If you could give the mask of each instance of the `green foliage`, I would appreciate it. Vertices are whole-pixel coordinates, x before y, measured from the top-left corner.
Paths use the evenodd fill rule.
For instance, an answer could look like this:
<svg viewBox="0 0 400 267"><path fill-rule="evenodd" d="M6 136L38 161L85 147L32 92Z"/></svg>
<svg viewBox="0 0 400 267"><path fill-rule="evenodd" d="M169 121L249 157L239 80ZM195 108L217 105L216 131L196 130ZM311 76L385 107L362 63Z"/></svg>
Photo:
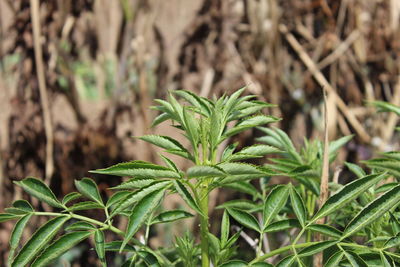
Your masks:
<svg viewBox="0 0 400 267"><path fill-rule="evenodd" d="M113 192L108 199L103 198L94 179L86 178L74 181L78 192L69 193L60 201L46 184L38 179L29 177L16 183L28 194L53 208L52 212L36 211L28 201L17 200L0 215L0 222L16 220L10 239L8 266L46 266L72 248L87 239L93 240L93 248L102 266L107 266L107 254L112 252L124 255L124 266L208 266L276 266L312 266L313 255L324 253L324 266L398 266L400 262L400 212L398 208L400 201L400 152L395 151L383 153L377 158L364 161L373 170L369 173L355 163L344 163L353 174L352 181L344 185L332 184L330 197L321 207L317 207L322 169L323 142L304 140L304 145L298 150L286 133L277 128L262 127L280 119L261 113L274 105L255 100L255 96L242 96L244 88L229 96L224 96L210 100L184 90L172 92L167 100L155 100L159 105L153 108L161 113L154 120L153 125L170 120L175 129L181 132L190 145L186 147L172 137L159 135L146 135L138 138L161 148L165 154L177 155L190 161L192 165L186 170L181 170L167 155L160 155L165 166L138 160L119 164L90 172L98 174L122 176L128 178L124 182L112 188ZM148 244L150 229L158 224L167 224L195 216L200 220L200 241L187 233L175 239L175 245L169 249L155 249ZM215 208L223 211L218 233L210 233L208 197L212 190L227 188L242 193L243 198L230 200L220 204ZM256 128L266 135L256 139L262 143L240 148L238 143L225 145L233 135ZM54 217L46 222L23 244L23 231L35 216ZM179 196L188 208L165 211L161 208L164 197L172 194ZM353 136L346 136L329 143L329 162L334 161L338 152ZM398 113L398 107L382 102L373 102L380 110ZM94 209L101 213L105 220L98 220L85 216L80 212ZM270 185L272 176L288 177L294 183ZM249 243L249 253L242 255L237 250L241 237ZM286 244L270 246L269 241L278 239L278 235L288 237ZM262 166L240 161L260 159L273 155ZM118 219L127 221L125 229L118 229L114 223ZM317 234L322 236L322 242L315 242ZM260 186L252 181L258 179Z"/></svg>

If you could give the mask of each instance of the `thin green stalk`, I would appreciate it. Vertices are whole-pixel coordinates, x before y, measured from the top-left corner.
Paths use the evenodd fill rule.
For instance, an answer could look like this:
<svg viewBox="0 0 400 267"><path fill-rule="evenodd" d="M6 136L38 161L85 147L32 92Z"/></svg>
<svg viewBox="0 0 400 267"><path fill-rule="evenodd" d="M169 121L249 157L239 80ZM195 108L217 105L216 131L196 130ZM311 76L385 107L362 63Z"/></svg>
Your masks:
<svg viewBox="0 0 400 267"><path fill-rule="evenodd" d="M202 195L200 201L200 208L204 216L200 216L200 222L201 244L201 251L202 267L210 267L209 250L208 235L209 231L208 220L208 200L209 202L208 189L204 184L204 188L202 188Z"/></svg>
<svg viewBox="0 0 400 267"><path fill-rule="evenodd" d="M294 245L290 245L277 249L258 257L251 262L250 263L249 265L251 265L255 263L263 261L274 256L290 250L293 248L297 249L309 246L315 244L319 243L317 242L312 242L308 243L303 243Z"/></svg>

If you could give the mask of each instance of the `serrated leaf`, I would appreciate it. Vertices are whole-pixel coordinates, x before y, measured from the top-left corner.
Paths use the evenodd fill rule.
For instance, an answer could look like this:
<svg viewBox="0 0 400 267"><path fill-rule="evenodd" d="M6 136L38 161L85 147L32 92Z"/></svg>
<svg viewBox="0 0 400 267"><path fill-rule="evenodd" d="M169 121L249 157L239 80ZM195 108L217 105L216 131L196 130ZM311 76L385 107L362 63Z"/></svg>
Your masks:
<svg viewBox="0 0 400 267"><path fill-rule="evenodd" d="M170 159L160 154L159 156L161 157L161 158L165 163L168 167L179 173L180 171L179 169L174 162Z"/></svg>
<svg viewBox="0 0 400 267"><path fill-rule="evenodd" d="M345 254L341 251L338 251L329 258L325 265L325 267L335 267L339 266L339 264L344 255Z"/></svg>
<svg viewBox="0 0 400 267"><path fill-rule="evenodd" d="M180 174L166 167L146 162L142 161L132 161L130 162L120 163L107 168L90 171L92 173L112 175L133 177L140 178L180 178Z"/></svg>
<svg viewBox="0 0 400 267"><path fill-rule="evenodd" d="M280 150L274 147L266 145L261 144L257 144L255 145L243 148L242 150L236 153L229 157L229 160L234 161L252 158L256 158L264 156L270 154L282 152Z"/></svg>
<svg viewBox="0 0 400 267"><path fill-rule="evenodd" d="M188 177L189 178L208 177L218 177L225 176L226 174L223 170L217 166L198 165L190 168L189 168L187 173Z"/></svg>
<svg viewBox="0 0 400 267"><path fill-rule="evenodd" d="M251 195L254 197L261 197L261 196L257 189L250 183L246 181L237 181L239 182L235 182L225 185L223 185L224 188L228 188L241 192Z"/></svg>
<svg viewBox="0 0 400 267"><path fill-rule="evenodd" d="M173 182L176 190L188 206L203 216L205 216L204 215L199 207L198 203L195 200L186 188L180 181L174 180Z"/></svg>
<svg viewBox="0 0 400 267"><path fill-rule="evenodd" d="M118 252L120 251L122 243L124 242L120 241L113 241L111 242L105 243L105 251L109 251ZM123 250L123 252L134 252L136 251L135 247L129 244L126 244Z"/></svg>
<svg viewBox="0 0 400 267"><path fill-rule="evenodd" d="M335 240L331 240L329 241L323 241L316 243L318 244L313 244L298 252L298 255L301 257L305 257L313 255L318 253L324 250L329 248L334 245L338 243L339 242Z"/></svg>
<svg viewBox="0 0 400 267"><path fill-rule="evenodd" d="M89 223L81 221L77 222L76 222L70 225L65 228L66 231L83 231L92 230L96 230L96 227L93 225Z"/></svg>
<svg viewBox="0 0 400 267"><path fill-rule="evenodd" d="M19 244L22 235L26 225L32 216L32 214L28 214L24 216L23 216L15 225L11 235L9 243L10 243L10 249L8 257L8 266L10 266L12 261L14 257L14 254Z"/></svg>
<svg viewBox="0 0 400 267"><path fill-rule="evenodd" d="M63 206L58 200L48 186L38 179L30 177L28 177L21 181L15 182L16 184L20 186L29 194L50 205L51 206L58 208L63 208Z"/></svg>
<svg viewBox="0 0 400 267"><path fill-rule="evenodd" d="M267 233L271 232L275 232L282 231L293 228L300 228L302 227L298 220L296 219L287 219L285 220L278 221L270 224L266 227L265 228L263 232Z"/></svg>
<svg viewBox="0 0 400 267"><path fill-rule="evenodd" d="M101 205L103 205L103 202L98 189L97 185L92 179L88 178L84 178L80 180L75 180L75 185L79 192L86 197L96 202Z"/></svg>
<svg viewBox="0 0 400 267"><path fill-rule="evenodd" d="M104 232L101 230L97 229L94 233L95 247L96 252L101 262L105 262L105 239Z"/></svg>
<svg viewBox="0 0 400 267"><path fill-rule="evenodd" d="M41 267L46 266L54 260L56 259L67 251L75 246L90 236L92 232L75 232L71 233L68 233L62 236L57 240L45 249L41 255L34 261L31 267Z"/></svg>
<svg viewBox="0 0 400 267"><path fill-rule="evenodd" d="M351 251L344 251L344 254L347 260L348 260L352 267L368 267L368 266L365 262L360 256L355 253Z"/></svg>
<svg viewBox="0 0 400 267"><path fill-rule="evenodd" d="M99 209L103 209L104 207L104 206L96 202L90 201L82 201L84 202L79 202L69 207L68 206L68 211L72 211L70 212L84 210Z"/></svg>
<svg viewBox="0 0 400 267"><path fill-rule="evenodd" d="M397 247L400 246L400 234L395 235L397 236L391 238L387 241L385 243L383 246L383 250L384 248L385 250L393 247Z"/></svg>
<svg viewBox="0 0 400 267"><path fill-rule="evenodd" d="M237 141L236 143L228 145L224 150L221 157L221 161L223 162L229 159L233 153L236 148L238 144Z"/></svg>
<svg viewBox="0 0 400 267"><path fill-rule="evenodd" d="M265 173L260 169L253 165L245 163L229 162L225 163L222 163L217 166L219 167L228 174L231 175L259 175L260 177L265 175Z"/></svg>
<svg viewBox="0 0 400 267"><path fill-rule="evenodd" d="M353 218L347 226L341 239L343 239L354 234L373 222L381 216L390 209L396 207L400 202L400 184L398 186L385 193L365 207Z"/></svg>
<svg viewBox="0 0 400 267"><path fill-rule="evenodd" d="M189 91L183 90L175 90L177 91L173 91L173 92L186 100L191 104L196 107L197 107L200 112L200 114L207 115L207 116L210 115L210 109L208 105L208 103L204 98L200 97L193 93Z"/></svg>
<svg viewBox="0 0 400 267"><path fill-rule="evenodd" d="M0 213L0 223L10 220L12 220L16 219L21 218L21 217L22 216L13 214L5 213Z"/></svg>
<svg viewBox="0 0 400 267"><path fill-rule="evenodd" d="M243 210L248 210L246 211L257 209L258 207L257 203L244 199L237 199L233 200L227 201L220 205L216 207L216 209L227 208L233 208Z"/></svg>
<svg viewBox="0 0 400 267"><path fill-rule="evenodd" d="M195 216L190 213L183 210L171 210L173 211L169 211L163 212L158 215L154 218L152 220L150 224L152 225L155 224L162 223L166 223L175 221L192 217Z"/></svg>
<svg viewBox="0 0 400 267"><path fill-rule="evenodd" d="M146 135L139 137L139 139L155 145L162 148L167 149L176 150L180 150L184 151L186 150L183 145L182 145L176 140L172 138L167 136L157 135Z"/></svg>
<svg viewBox="0 0 400 267"><path fill-rule="evenodd" d="M82 196L80 193L76 192L72 192L68 194L62 199L62 204L65 205L74 200L77 199Z"/></svg>
<svg viewBox="0 0 400 267"><path fill-rule="evenodd" d="M145 178L132 178L127 181L117 186L111 188L111 189L120 190L133 190L145 187L155 182L156 181L155 179Z"/></svg>
<svg viewBox="0 0 400 267"><path fill-rule="evenodd" d="M22 248L19 253L14 260L11 265L11 267L21 267L26 266L55 235L65 222L71 218L68 216L59 216L49 221L41 227L36 231Z"/></svg>
<svg viewBox="0 0 400 267"><path fill-rule="evenodd" d="M287 186L279 185L281 186L276 186L269 194L266 199L264 204L263 215L263 228L270 224L275 217L278 213L285 205L287 201L289 193L289 189Z"/></svg>
<svg viewBox="0 0 400 267"><path fill-rule="evenodd" d="M246 118L230 129L227 130L224 134L224 139L231 136L235 135L248 129L267 124L279 121L281 119L272 116L262 115L258 115L247 118Z"/></svg>
<svg viewBox="0 0 400 267"><path fill-rule="evenodd" d="M117 203L117 204L113 211L111 212L110 217L114 216L125 209L131 206L142 199L149 194L155 191L168 188L171 184L171 182L169 181L161 181L159 182L155 182L152 184L137 191L131 193L127 195L119 201L115 203Z"/></svg>
<svg viewBox="0 0 400 267"><path fill-rule="evenodd" d="M386 174L373 174L356 180L346 185L340 190L329 198L320 209L313 218L311 222L314 222L320 218L324 217L337 210L356 198L362 193L372 186L377 183L384 178L387 177Z"/></svg>
<svg viewBox="0 0 400 267"><path fill-rule="evenodd" d="M376 158L370 160L364 161L368 166L368 167L377 169L383 171L388 171L393 175L397 177L400 177L400 168L399 161L397 160L388 159L384 158Z"/></svg>
<svg viewBox="0 0 400 267"><path fill-rule="evenodd" d="M221 247L224 248L227 242L229 237L230 227L230 223L229 216L226 210L225 209L222 217L221 228Z"/></svg>
<svg viewBox="0 0 400 267"><path fill-rule="evenodd" d="M171 116L170 115L166 113L161 113L163 114L158 115L153 121L151 125L151 127L154 127L163 122L169 119L171 119Z"/></svg>
<svg viewBox="0 0 400 267"><path fill-rule="evenodd" d="M313 232L317 232L334 238L340 239L343 233L335 228L331 226L323 224L312 224L307 226L307 229L313 231Z"/></svg>
<svg viewBox="0 0 400 267"><path fill-rule="evenodd" d="M232 209L230 208L226 210L228 211L228 213L237 221L242 225L246 227L254 230L260 233L261 231L259 224L256 218L252 215L244 211L236 209Z"/></svg>
<svg viewBox="0 0 400 267"><path fill-rule="evenodd" d="M115 193L108 199L108 200L106 204L106 208L109 208L116 204L122 200L127 198L128 196L129 195L133 193L130 191L119 191Z"/></svg>
<svg viewBox="0 0 400 267"><path fill-rule="evenodd" d="M290 197L293 210L301 225L303 228L305 225L305 224L307 217L306 209L303 201L300 195L297 191L292 185L290 188Z"/></svg>
<svg viewBox="0 0 400 267"><path fill-rule="evenodd" d="M199 142L199 130L200 126L194 115L194 112L193 112L186 107L183 110L183 117L187 135L189 136L189 140L192 142L193 146L197 146Z"/></svg>
<svg viewBox="0 0 400 267"><path fill-rule="evenodd" d="M128 226L127 224L126 232L123 243L121 247L120 252L124 249L125 246L133 236L139 229L148 217L154 210L157 206L162 198L164 194L165 189L160 189L160 190L149 193L138 202L132 211L129 217Z"/></svg>

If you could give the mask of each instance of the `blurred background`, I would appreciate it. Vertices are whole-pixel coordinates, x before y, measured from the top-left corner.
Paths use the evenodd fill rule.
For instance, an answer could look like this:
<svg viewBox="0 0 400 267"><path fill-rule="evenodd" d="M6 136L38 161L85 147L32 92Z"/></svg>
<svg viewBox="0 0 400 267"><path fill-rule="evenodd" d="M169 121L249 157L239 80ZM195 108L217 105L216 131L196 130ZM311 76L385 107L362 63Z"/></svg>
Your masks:
<svg viewBox="0 0 400 267"><path fill-rule="evenodd" d="M323 130L323 88L327 89L327 105L330 121L328 127L330 139L335 139L344 135L355 134L354 138L341 153L338 162L368 159L377 152L399 148L393 132L397 122L396 116L376 113L375 109L366 105L366 101L381 100L400 105L400 1L396 0L48 0L0 0L0 210L25 195L12 183L28 176L43 177L59 197L74 190L73 180L89 175L86 171L134 159L159 162L155 149L131 137L151 133L178 136L167 123L153 129L149 127L156 113L150 109L154 98L165 98L169 90L186 89L208 97L229 93L247 85L246 94L256 94L260 99L279 105L268 112L284 119L276 126L286 131L298 145L305 138L321 138ZM8 239L14 223L0 224L0 260L7 256ZM81 248L69 255L78 267L82 258L88 267L95 263L94 253ZM90 176L96 179L104 196L111 194L106 188L122 181L117 178ZM166 235L173 239L173 234L160 228L153 242L154 246L164 245ZM239 137L241 143L251 142L254 133L247 132ZM178 205L173 198L163 204L168 207ZM213 204L228 198L223 192ZM35 34L33 20L40 31ZM40 204L32 200L38 209L43 209ZM187 162L179 162L183 168Z"/></svg>

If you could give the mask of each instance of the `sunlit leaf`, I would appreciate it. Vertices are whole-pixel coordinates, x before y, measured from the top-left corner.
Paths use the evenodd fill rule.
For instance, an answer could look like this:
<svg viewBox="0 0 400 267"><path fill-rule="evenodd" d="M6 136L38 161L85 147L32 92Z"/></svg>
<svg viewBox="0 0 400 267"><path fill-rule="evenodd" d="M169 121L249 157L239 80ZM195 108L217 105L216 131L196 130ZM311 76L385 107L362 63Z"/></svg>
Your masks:
<svg viewBox="0 0 400 267"><path fill-rule="evenodd" d="M21 181L15 182L16 184L20 186L29 194L50 205L51 206L58 208L63 208L63 206L58 200L48 186L41 181L41 180L34 178L28 177Z"/></svg>

